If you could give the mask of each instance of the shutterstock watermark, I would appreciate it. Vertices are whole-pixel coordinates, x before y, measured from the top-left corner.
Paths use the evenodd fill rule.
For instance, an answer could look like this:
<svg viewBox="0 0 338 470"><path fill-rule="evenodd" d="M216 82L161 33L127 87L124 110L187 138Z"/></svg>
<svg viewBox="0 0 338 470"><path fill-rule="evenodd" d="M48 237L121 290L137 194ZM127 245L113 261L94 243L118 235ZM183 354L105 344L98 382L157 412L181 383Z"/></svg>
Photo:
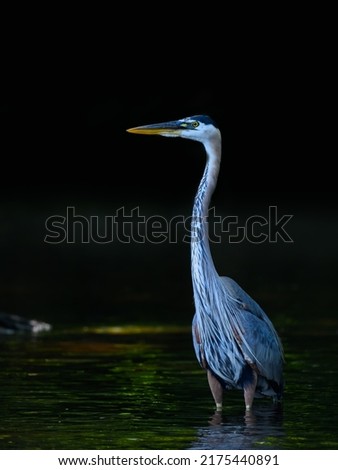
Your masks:
<svg viewBox="0 0 338 470"><path fill-rule="evenodd" d="M288 231L287 226L294 215L286 214L279 215L277 206L268 206L265 215L254 214L244 219L236 215L221 216L216 214L214 207L210 208L207 219L198 219L191 216L177 215L170 218L159 215L143 216L138 206L130 210L120 206L113 215L98 216L96 215L86 216L76 213L75 207L67 206L64 215L52 215L46 219L45 224L46 233L44 239L46 243L55 244L65 243L70 244L81 243L86 244L90 243L105 244L116 242L123 243L151 243L155 244L168 243L190 243L198 241L204 223L208 222L208 236L211 243L221 243L225 241L229 243L240 243L246 241L253 244L272 243L294 243Z"/></svg>

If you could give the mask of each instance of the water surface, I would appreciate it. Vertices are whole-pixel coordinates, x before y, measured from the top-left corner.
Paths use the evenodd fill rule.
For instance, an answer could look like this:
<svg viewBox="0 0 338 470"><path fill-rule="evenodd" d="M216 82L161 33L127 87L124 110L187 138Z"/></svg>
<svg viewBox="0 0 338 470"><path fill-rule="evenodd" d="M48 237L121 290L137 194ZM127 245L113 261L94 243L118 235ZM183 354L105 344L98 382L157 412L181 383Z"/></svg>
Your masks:
<svg viewBox="0 0 338 470"><path fill-rule="evenodd" d="M311 336L290 335L285 339L287 354L285 397L282 404L276 405L266 399L256 400L252 413L245 412L241 392L229 392L225 397L225 406L223 412L215 412L205 376L193 354L189 326L137 327L124 326L112 328L102 327L54 331L34 337L3 337L0 342L1 358L0 376L2 401L2 418L0 426L0 449L279 449L338 449L338 442L336 421L337 397L337 335Z"/></svg>

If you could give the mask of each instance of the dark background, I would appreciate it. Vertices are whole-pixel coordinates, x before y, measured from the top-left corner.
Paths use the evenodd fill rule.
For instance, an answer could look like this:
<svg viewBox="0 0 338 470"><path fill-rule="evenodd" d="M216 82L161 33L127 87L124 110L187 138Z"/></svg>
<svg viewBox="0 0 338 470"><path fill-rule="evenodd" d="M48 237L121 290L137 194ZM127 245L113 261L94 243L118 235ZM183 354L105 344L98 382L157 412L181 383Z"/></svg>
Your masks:
<svg viewBox="0 0 338 470"><path fill-rule="evenodd" d="M111 215L120 207L140 207L147 215L190 214L194 194L204 167L204 148L197 142L127 134L126 128L198 114L208 114L219 124L223 139L223 157L219 181L214 197L215 206L224 214L252 215L265 214L269 205L278 206L280 213L294 215L289 227L295 242L292 246L258 247L247 244L214 253L223 273L238 276L248 288L259 294L261 276L273 279L289 292L292 286L305 299L311 290L311 305L316 304L314 286L325 286L320 296L329 299L336 280L336 179L333 164L334 147L330 145L334 130L330 116L332 63L326 50L318 46L316 35L302 34L293 24L292 33L274 23L243 38L241 32L216 36L189 31L187 36L165 35L159 21L151 32L143 30L144 36L137 35L129 23L122 36L106 25L97 36L87 26L70 41L59 31L46 40L47 23L41 36L32 31L10 50L4 68L0 108L1 156L1 238L0 310L49 320L53 323L155 319L159 309L168 320L179 302L178 314L190 321L192 309L188 247L164 245L84 244L48 246L44 243L46 219L52 215L65 215L67 205L84 215Z"/></svg>
<svg viewBox="0 0 338 470"><path fill-rule="evenodd" d="M228 81L205 86L203 80L179 85L169 81L150 84L121 87L117 82L116 90L95 84L88 90L73 82L58 82L57 77L48 77L41 84L31 83L26 93L10 90L3 98L1 109L2 161L3 166L1 191L6 199L58 197L67 194L109 198L121 195L137 194L156 198L159 190L181 199L178 193L190 194L200 176L203 160L193 155L203 155L203 148L194 142L160 141L156 138L139 140L124 131L129 127L199 114L209 114L218 124L223 136L222 188L229 193L247 194L251 197L265 199L268 192L284 199L298 200L303 203L327 199L327 194L335 192L334 178L330 160L333 149L328 148L330 129L325 127L327 119L316 95L309 96L309 87L296 77L291 83L284 82L279 75L267 81L261 81L262 77L242 79L235 84Z"/></svg>

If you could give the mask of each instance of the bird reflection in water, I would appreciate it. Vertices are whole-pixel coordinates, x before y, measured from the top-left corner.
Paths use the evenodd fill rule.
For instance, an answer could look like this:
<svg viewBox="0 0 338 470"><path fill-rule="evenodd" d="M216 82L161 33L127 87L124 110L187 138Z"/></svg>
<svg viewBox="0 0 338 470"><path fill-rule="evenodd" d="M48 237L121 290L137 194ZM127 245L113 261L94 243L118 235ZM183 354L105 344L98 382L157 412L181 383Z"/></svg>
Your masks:
<svg viewBox="0 0 338 470"><path fill-rule="evenodd" d="M235 416L226 415L223 411L217 411L210 417L209 426L198 428L198 436L196 440L189 449L196 450L215 450L219 449L226 450L240 450L277 449L279 439L284 436L282 404L278 403L272 406L268 404L255 407L255 409L245 410L245 415Z"/></svg>

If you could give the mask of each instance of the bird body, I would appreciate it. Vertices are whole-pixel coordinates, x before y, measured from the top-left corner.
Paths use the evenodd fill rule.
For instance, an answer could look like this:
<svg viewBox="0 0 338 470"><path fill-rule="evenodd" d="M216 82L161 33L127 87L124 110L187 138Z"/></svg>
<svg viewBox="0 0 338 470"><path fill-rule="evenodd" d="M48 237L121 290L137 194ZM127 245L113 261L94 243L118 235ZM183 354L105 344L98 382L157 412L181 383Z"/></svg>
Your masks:
<svg viewBox="0 0 338 470"><path fill-rule="evenodd" d="M275 399L281 398L283 390L283 347L273 324L260 306L231 278L219 275L215 267L210 250L208 231L208 211L212 195L216 187L221 161L221 134L214 121L207 116L199 115L178 120L128 129L129 133L156 134L168 137L181 137L201 142L204 146L206 154L206 165L194 201L191 226L191 271L195 311L192 323L192 332L193 344L197 359L202 367L206 370L209 384L217 409L222 409L223 391L230 389L243 389L246 410L252 407L254 397L271 396Z"/></svg>

